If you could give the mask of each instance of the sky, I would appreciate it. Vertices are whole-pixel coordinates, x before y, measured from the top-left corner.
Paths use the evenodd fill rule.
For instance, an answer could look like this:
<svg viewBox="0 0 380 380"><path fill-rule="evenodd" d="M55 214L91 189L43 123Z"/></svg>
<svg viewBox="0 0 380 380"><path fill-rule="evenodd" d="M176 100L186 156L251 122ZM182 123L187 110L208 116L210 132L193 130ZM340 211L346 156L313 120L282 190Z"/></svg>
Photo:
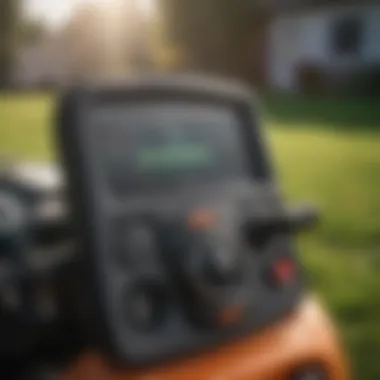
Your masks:
<svg viewBox="0 0 380 380"><path fill-rule="evenodd" d="M70 16L75 6L86 3L111 4L121 0L24 0L24 9L27 14L33 17L42 18L49 26L54 27L62 25ZM147 12L151 12L153 7L154 0L140 0L143 9Z"/></svg>

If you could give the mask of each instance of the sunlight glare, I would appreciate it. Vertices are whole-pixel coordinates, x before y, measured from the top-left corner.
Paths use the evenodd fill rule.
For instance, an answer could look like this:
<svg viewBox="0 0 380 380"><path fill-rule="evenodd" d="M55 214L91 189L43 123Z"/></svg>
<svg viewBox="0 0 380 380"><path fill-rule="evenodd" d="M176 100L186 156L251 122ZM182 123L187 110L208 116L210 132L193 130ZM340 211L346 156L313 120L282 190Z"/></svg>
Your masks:
<svg viewBox="0 0 380 380"><path fill-rule="evenodd" d="M79 6L87 4L93 4L108 8L125 4L129 1L131 4L137 1L138 6L146 17L150 17L155 14L156 0L53 0L23 0L24 4L24 10L29 16L33 17L42 18L49 26L56 27L61 25L68 20L76 8Z"/></svg>
<svg viewBox="0 0 380 380"><path fill-rule="evenodd" d="M99 5L106 7L109 7L118 6L130 3L135 3L139 9L143 12L143 14L147 16L151 16L154 12L156 3L155 5L156 0L78 0L79 3L87 2Z"/></svg>
<svg viewBox="0 0 380 380"><path fill-rule="evenodd" d="M139 2L141 9L145 15L151 16L154 14L156 6L156 1L154 0L140 0Z"/></svg>

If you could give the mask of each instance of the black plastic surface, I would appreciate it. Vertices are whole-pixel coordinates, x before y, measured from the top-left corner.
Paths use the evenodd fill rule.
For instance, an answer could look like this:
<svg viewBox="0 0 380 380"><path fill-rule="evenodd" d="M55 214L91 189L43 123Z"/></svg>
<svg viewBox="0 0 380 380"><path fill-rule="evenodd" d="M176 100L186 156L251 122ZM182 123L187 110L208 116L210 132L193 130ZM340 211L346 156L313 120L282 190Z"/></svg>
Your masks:
<svg viewBox="0 0 380 380"><path fill-rule="evenodd" d="M181 273L185 261L180 257L189 254L190 241L186 241L186 216L194 209L205 207L218 211L221 205L236 205L242 212L239 219L282 218L285 212L274 184L264 145L252 104L252 95L243 87L223 81L192 77L180 76L146 78L119 85L103 85L69 91L62 99L58 113L57 139L66 176L72 216L76 234L83 256L81 295L85 312L82 319L90 334L113 362L124 365L147 364L205 349L255 330L283 316L297 303L301 288L301 280L298 276L288 287L274 290L269 288L262 279L262 272L277 257L294 255L289 233L271 232L266 242L260 246L249 236L242 236L245 248L239 292L228 286L223 294L218 287L214 300L228 303L229 294L244 297L244 314L237 324L222 327L198 324L192 313L196 308L188 291L185 272ZM218 104L233 109L239 117L239 136L250 170L246 177L239 180L180 187L126 197L119 197L110 190L93 143L94 137L87 119L92 109L106 104L179 100L204 104ZM125 221L143 223L153 229L159 243L159 248L143 268L133 266L133 252L128 252L131 264L120 262L120 236L114 236ZM124 296L136 287L152 286L159 293L165 305L157 311L157 322L138 327L130 318L133 312L126 312L134 302Z"/></svg>

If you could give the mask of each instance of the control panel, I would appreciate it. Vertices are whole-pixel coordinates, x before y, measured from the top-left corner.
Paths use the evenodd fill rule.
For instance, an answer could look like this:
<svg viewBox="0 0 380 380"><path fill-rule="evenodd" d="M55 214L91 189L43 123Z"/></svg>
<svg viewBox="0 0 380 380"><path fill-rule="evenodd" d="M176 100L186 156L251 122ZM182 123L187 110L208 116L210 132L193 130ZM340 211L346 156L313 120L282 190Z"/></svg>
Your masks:
<svg viewBox="0 0 380 380"><path fill-rule="evenodd" d="M111 360L120 365L144 365L209 348L250 333L282 317L292 309L299 299L302 281L292 242L292 221L282 204L269 163L251 92L240 85L222 80L182 75L178 76L137 79L118 85L106 84L71 90L62 97L58 113L57 136L75 230L82 257L81 288L86 289L81 296L82 318L95 342Z"/></svg>

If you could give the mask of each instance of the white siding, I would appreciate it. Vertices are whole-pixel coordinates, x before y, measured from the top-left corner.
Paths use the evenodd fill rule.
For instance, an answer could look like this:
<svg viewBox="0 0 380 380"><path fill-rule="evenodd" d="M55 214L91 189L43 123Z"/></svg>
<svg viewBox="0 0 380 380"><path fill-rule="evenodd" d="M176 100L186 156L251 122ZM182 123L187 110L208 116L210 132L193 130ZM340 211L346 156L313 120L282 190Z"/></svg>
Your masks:
<svg viewBox="0 0 380 380"><path fill-rule="evenodd" d="M368 13L366 17L365 40L363 48L363 60L366 62L380 62L380 6L378 7L374 8Z"/></svg>
<svg viewBox="0 0 380 380"><path fill-rule="evenodd" d="M380 6L359 6L353 7L326 8L320 10L296 13L281 16L274 20L270 29L269 68L270 83L273 87L283 90L296 90L297 81L296 74L299 63L314 63L333 70L340 70L344 68L370 63L380 62ZM339 17L350 14L362 16L364 21L363 42L360 53L354 57L335 55L331 47L330 31L334 21Z"/></svg>
<svg viewBox="0 0 380 380"><path fill-rule="evenodd" d="M299 34L297 30L297 20L290 17L282 17L274 22L270 31L270 45L269 52L270 56L268 61L270 66L269 69L271 84L275 87L284 88L288 88L292 86L293 80L292 76L293 72L292 68L295 63L300 41Z"/></svg>

